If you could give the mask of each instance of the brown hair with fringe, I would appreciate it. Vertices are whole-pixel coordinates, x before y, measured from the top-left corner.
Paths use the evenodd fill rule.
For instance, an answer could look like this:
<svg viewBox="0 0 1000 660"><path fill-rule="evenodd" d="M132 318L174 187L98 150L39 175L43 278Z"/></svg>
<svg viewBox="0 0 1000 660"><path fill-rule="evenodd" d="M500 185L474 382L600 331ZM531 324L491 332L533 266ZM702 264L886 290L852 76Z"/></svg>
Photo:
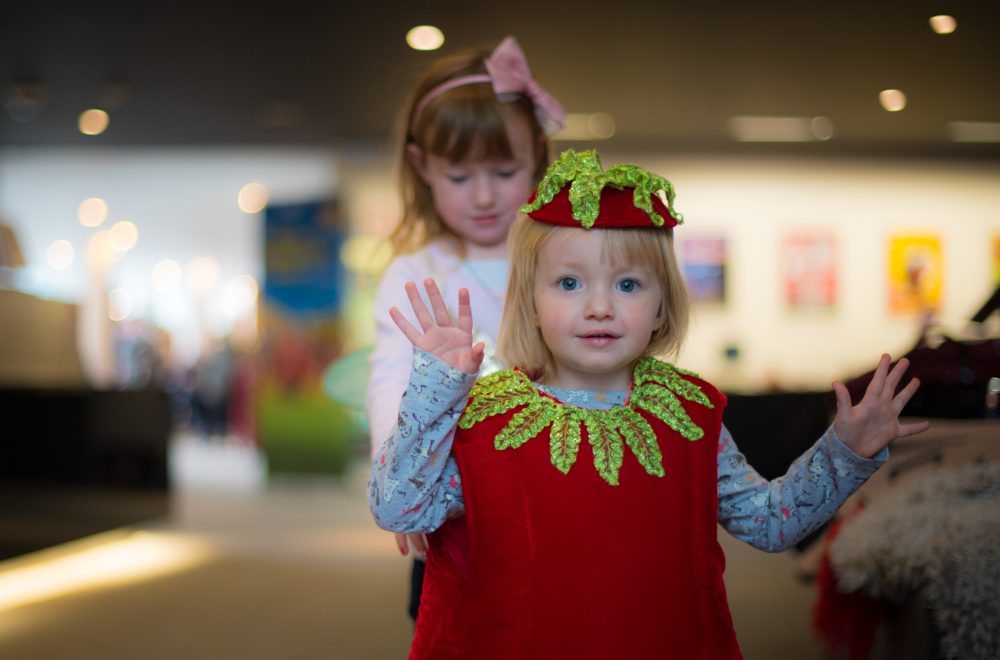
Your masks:
<svg viewBox="0 0 1000 660"><path fill-rule="evenodd" d="M505 123L509 117L519 114L527 121L537 149L534 182L538 184L550 162L547 138L535 115L533 104L525 95L507 103L497 99L489 83L472 83L448 90L432 98L424 108L417 123L413 125L414 108L428 92L445 81L464 76L487 73L483 60L490 54L486 51L464 51L436 59L424 72L416 84L398 120L400 132L403 136L398 149L402 218L387 240L394 254L411 252L439 238L449 236L462 243L441 218L434 205L430 188L421 178L407 157L407 147L414 144L425 154L435 154L456 164L470 157L503 160L512 158L513 154Z"/></svg>

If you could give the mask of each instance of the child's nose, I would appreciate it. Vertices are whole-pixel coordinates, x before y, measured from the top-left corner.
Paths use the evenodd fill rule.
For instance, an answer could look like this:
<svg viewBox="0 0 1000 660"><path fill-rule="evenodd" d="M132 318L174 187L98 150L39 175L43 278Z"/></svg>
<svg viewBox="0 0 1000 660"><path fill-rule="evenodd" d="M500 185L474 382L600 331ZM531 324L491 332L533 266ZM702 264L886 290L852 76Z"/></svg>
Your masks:
<svg viewBox="0 0 1000 660"><path fill-rule="evenodd" d="M492 206L495 199L495 192L493 182L487 177L476 177L473 188L473 197L475 205L482 208Z"/></svg>
<svg viewBox="0 0 1000 660"><path fill-rule="evenodd" d="M607 319L613 317L613 307L611 304L609 296L605 293L600 291L593 291L587 298L586 302L585 313L586 318L591 319Z"/></svg>

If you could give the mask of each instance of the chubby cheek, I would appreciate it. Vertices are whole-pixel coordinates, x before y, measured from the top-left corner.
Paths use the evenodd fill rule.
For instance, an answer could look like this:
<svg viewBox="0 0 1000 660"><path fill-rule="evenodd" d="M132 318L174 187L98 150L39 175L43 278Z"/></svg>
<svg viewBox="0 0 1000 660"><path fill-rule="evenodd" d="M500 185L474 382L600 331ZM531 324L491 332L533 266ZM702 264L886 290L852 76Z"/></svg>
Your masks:
<svg viewBox="0 0 1000 660"><path fill-rule="evenodd" d="M561 335L569 333L571 324L570 315L567 311L550 304L541 308L544 310L537 318L537 324L542 330L543 336L547 337L557 337Z"/></svg>
<svg viewBox="0 0 1000 660"><path fill-rule="evenodd" d="M456 207L459 206L456 202L455 195L450 194L439 185L431 190L435 208L447 223L451 224L455 221L453 219L456 214Z"/></svg>

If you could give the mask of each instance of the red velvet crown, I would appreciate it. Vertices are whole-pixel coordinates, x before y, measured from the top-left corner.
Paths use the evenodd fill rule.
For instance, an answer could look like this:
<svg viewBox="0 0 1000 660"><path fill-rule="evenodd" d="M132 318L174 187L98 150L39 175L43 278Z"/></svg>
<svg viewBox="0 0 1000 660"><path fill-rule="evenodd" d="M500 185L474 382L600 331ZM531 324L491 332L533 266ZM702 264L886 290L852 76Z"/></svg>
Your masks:
<svg viewBox="0 0 1000 660"><path fill-rule="evenodd" d="M600 228L656 227L649 215L643 210L636 207L634 201L634 188L619 189L612 186L606 186L601 191L599 213L592 227ZM570 183L567 183L553 198L549 203L539 209L527 213L534 220L548 224L580 228L581 224L574 216L569 197ZM673 227L679 224L678 218L673 216L657 194L650 195L653 210L664 219L663 227ZM534 201L537 195L536 190L528 201L529 206Z"/></svg>
<svg viewBox="0 0 1000 660"><path fill-rule="evenodd" d="M614 165L605 171L601 166L599 154L594 150L579 152L569 149L550 165L530 200L521 210L534 220L553 225L586 228L673 227L683 223L683 216L673 208L675 193L673 185L667 180L636 165L624 163Z"/></svg>

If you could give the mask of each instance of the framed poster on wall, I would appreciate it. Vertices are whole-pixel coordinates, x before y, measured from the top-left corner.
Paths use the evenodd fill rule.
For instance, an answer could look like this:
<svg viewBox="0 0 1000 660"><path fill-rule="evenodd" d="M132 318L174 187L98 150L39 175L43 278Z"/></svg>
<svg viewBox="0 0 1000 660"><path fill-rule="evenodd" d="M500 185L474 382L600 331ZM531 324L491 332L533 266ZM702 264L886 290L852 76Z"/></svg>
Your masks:
<svg viewBox="0 0 1000 660"><path fill-rule="evenodd" d="M992 245L992 270L994 283L1000 285L1000 233L993 236Z"/></svg>
<svg viewBox="0 0 1000 660"><path fill-rule="evenodd" d="M944 267L943 249L940 237L929 234L896 234L889 237L888 252L888 279L889 311L895 313L919 313L940 308L943 287Z"/></svg>
<svg viewBox="0 0 1000 660"><path fill-rule="evenodd" d="M833 309L837 303L838 283L837 260L837 246L835 237L828 233L796 233L785 238L783 253L784 269L783 273L785 301L788 308L801 310L814 309Z"/></svg>
<svg viewBox="0 0 1000 660"><path fill-rule="evenodd" d="M726 296L725 276L726 266L726 240L721 237L695 237L686 238L679 244L682 270L691 300L697 303L724 303Z"/></svg>

